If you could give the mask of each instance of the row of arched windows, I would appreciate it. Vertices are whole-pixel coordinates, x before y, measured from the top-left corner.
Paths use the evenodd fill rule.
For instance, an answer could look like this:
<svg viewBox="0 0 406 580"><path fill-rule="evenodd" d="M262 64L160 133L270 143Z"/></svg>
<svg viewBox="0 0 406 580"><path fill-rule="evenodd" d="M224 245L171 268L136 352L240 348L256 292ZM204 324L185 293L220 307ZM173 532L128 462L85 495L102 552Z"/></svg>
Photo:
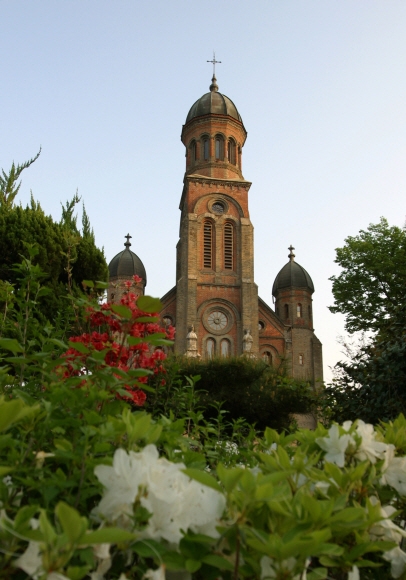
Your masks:
<svg viewBox="0 0 406 580"><path fill-rule="evenodd" d="M215 269L215 244L214 225L211 220L205 220L203 223L203 269ZM235 230L233 224L229 222L225 222L223 230L223 269L232 271L235 270Z"/></svg>
<svg viewBox="0 0 406 580"><path fill-rule="evenodd" d="M216 135L214 139L214 155L216 160L222 161L226 158L230 163L236 165L237 163L237 146L235 141L231 138L228 139L226 144L224 137L221 135ZM194 162L201 160L206 161L210 159L210 140L208 136L203 136L199 141L193 140L190 146L191 156L191 161ZM241 149L238 147L238 158L241 154Z"/></svg>
<svg viewBox="0 0 406 580"><path fill-rule="evenodd" d="M213 338L209 338L206 340L205 347L206 357L210 359L214 358L216 356L220 356L226 358L231 356L231 341L225 338L221 339L219 343Z"/></svg>
<svg viewBox="0 0 406 580"><path fill-rule="evenodd" d="M303 307L301 303L296 304L296 317L299 318L303 318ZM284 308L284 316L285 320L290 318L289 311L289 305L285 303ZM309 304L308 309L308 318L311 319L311 307ZM279 309L277 309L277 315L279 315Z"/></svg>

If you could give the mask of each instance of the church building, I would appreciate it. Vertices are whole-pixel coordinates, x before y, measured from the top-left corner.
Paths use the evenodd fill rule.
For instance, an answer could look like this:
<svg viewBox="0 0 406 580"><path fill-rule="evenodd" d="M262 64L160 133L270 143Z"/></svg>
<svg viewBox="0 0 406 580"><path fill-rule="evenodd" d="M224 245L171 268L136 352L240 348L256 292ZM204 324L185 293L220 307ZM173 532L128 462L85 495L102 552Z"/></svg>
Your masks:
<svg viewBox="0 0 406 580"><path fill-rule="evenodd" d="M197 348L194 353L203 358L247 355L261 357L270 364L276 365L285 360L291 375L296 378L310 380L315 387L323 380L322 346L313 329L312 296L314 292L313 282L306 270L295 261L294 247L289 248L289 260L276 276L272 291L275 302L275 311L258 296L258 288L254 280L253 226L250 220L248 198L251 183L245 180L242 171L242 154L247 134L243 121L233 101L219 91L216 78L213 74L210 91L197 100L190 109L182 129L181 140L186 150L186 168L180 204L180 235L176 250L176 285L163 296L162 323L176 327L175 353L186 354L192 335ZM124 283L136 273L143 280L138 285L138 293L144 293L146 282L146 272L141 260L130 249L129 235L124 250L115 256L109 266L110 278L109 299L118 300Z"/></svg>

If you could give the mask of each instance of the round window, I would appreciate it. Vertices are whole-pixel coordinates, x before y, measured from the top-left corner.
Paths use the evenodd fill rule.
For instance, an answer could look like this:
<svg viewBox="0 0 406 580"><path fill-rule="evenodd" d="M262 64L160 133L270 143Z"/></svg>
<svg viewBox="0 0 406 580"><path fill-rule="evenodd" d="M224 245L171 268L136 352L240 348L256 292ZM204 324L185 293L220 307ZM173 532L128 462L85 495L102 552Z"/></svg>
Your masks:
<svg viewBox="0 0 406 580"><path fill-rule="evenodd" d="M223 214L225 210L225 206L222 202L218 201L215 201L217 202L213 203L211 208L213 213L219 214Z"/></svg>
<svg viewBox="0 0 406 580"><path fill-rule="evenodd" d="M214 311L209 314L209 315L207 319L208 326L213 330L215 331L219 331L224 329L227 325L228 320L226 314L220 311Z"/></svg>

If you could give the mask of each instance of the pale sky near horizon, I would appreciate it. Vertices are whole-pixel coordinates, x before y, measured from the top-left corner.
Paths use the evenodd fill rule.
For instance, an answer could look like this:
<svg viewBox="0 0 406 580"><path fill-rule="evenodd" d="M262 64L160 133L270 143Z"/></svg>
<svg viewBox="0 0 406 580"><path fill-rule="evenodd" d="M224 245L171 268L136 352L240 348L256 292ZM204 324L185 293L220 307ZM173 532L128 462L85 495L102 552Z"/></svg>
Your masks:
<svg viewBox="0 0 406 580"><path fill-rule="evenodd" d="M99 246L103 246L108 262L123 248L125 234L132 234L132 249L146 265L148 294L161 296L175 285L175 251L179 230L179 203L182 191L185 158L179 135L191 105L208 90L213 67L207 63L215 49L219 63L216 72L220 91L234 100L249 134L243 152L243 175L251 182L250 212L255 231L255 276L261 298L272 306L272 282L287 260L289 244L294 244L297 261L310 273L315 286L314 319L316 333L323 344L325 376L331 378L329 368L342 357L336 338L343 333L343 316L331 314L327 307L333 303L329 277L340 272L334 261L336 248L343 245L345 239L385 216L391 225L404 226L406 210L406 5L405 1L345 0L254 0L250 2L226 0L206 0L204 4L185 0L143 2L127 0L0 0L1 139L0 144L0 166L7 171L13 161L20 163L34 156L42 145L41 157L23 173L19 202L27 204L31 190L46 212L59 220L61 204L78 192L82 196Z"/></svg>

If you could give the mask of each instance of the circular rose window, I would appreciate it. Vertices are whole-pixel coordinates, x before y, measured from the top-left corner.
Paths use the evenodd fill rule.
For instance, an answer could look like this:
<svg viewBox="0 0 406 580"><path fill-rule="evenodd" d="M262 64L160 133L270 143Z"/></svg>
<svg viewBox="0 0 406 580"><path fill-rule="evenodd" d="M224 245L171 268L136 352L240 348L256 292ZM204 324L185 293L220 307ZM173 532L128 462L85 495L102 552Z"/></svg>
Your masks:
<svg viewBox="0 0 406 580"><path fill-rule="evenodd" d="M227 325L228 320L226 315L223 312L219 311L212 311L208 316L207 321L208 325L212 330L217 331L223 330Z"/></svg>
<svg viewBox="0 0 406 580"><path fill-rule="evenodd" d="M223 214L225 210L225 206L224 205L222 202L214 202L211 208L213 213L219 214Z"/></svg>

